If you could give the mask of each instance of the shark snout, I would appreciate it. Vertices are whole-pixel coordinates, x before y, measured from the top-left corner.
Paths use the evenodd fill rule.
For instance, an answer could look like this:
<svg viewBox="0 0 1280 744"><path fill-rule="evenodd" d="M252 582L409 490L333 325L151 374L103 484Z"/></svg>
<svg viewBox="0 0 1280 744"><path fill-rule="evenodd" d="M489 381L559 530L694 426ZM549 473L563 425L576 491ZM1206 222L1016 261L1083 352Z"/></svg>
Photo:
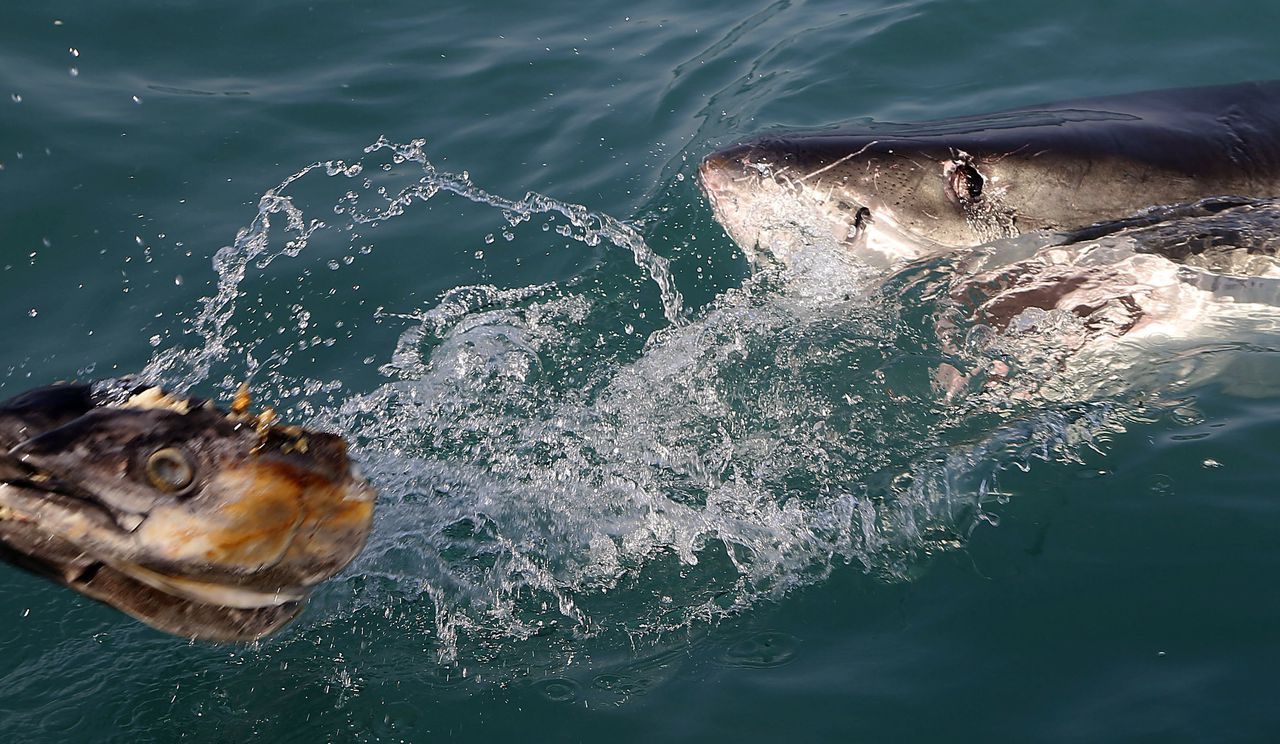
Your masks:
<svg viewBox="0 0 1280 744"><path fill-rule="evenodd" d="M737 160L727 151L721 151L712 153L704 158L699 167L699 181L703 191L714 207L717 203L720 197L739 176L733 172L741 170L741 162Z"/></svg>

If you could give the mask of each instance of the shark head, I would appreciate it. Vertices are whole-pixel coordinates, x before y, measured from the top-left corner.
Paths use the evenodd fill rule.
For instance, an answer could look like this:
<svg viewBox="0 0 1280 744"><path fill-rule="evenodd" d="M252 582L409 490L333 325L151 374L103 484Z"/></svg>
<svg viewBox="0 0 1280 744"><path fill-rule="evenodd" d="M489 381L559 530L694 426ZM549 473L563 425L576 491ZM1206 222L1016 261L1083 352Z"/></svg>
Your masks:
<svg viewBox="0 0 1280 744"><path fill-rule="evenodd" d="M1252 87L1170 91L1049 106L989 115L903 125L873 125L859 131L778 134L758 137L710 154L700 165L700 181L717 219L754 262L766 256L785 262L799 249L817 242L831 242L871 265L885 265L1040 230L1070 230L1125 217L1152 206L1182 203L1216 195L1273 196L1280 187L1280 135L1270 130L1232 125L1230 115L1261 94Z"/></svg>

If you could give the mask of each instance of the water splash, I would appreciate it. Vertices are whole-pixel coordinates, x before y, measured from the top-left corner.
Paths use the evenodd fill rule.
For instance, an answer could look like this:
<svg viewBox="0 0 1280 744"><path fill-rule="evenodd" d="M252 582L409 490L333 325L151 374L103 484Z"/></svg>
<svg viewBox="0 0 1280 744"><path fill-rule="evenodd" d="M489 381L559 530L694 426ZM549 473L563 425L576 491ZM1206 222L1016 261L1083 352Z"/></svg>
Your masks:
<svg viewBox="0 0 1280 744"><path fill-rule="evenodd" d="M663 315L672 325L681 322L683 300L671 277L668 260L652 251L636 229L610 216L533 192L515 200L497 196L475 186L466 173L456 174L435 168L424 151L425 139L400 145L381 138L365 149L366 157L384 151L391 157L381 168L386 171L409 162L420 168L422 176L393 194L384 186L376 186L376 193L382 202L377 208L361 210L359 193L350 190L332 207L335 214L350 214L350 223L332 226L319 219L307 219L287 190L316 170L330 177L359 178L365 171L365 163L333 160L312 163L287 178L259 198L257 214L249 226L238 231L234 243L217 251L212 262L218 278L215 294L204 299L200 312L189 323L187 334L201 343L196 349L173 347L155 355L141 375L144 379L165 380L179 391L187 389L209 378L215 366L243 353L251 375L260 366L252 351L260 344L256 338L236 343L237 327L232 323L250 263L261 272L278 257L297 257L321 229L349 233L356 227L375 225L401 215L416 202L426 202L442 191L499 210L512 229L538 215L559 215L568 221L556 227L557 234L589 246L610 245L629 251L635 263L658 288ZM276 229L285 237L271 235L275 216L283 214L286 224ZM375 188L372 181L365 179L364 190ZM283 244L273 250L273 239Z"/></svg>
<svg viewBox="0 0 1280 744"><path fill-rule="evenodd" d="M976 526L997 521L1001 473L1041 460L1073 461L1158 405L1163 384L1214 354L1145 359L1142 368L1098 354L1081 363L1077 339L1090 332L1086 319L1059 309L1029 308L1005 327L984 325L958 299L979 255L921 261L886 277L852 264L829 245L811 244L696 311L685 310L665 259L653 253L634 226L539 194L504 199L431 165L419 140L402 146L379 139L358 163L329 161L308 165L262 197L255 220L214 258L220 281L189 326L198 348L159 351L146 374L185 388L225 371L224 383L255 374L268 395L296 398L291 417L344 434L381 494L375 533L347 579L321 598L312 623L344 623L350 615L383 629L383 643L408 645L486 677L540 673L565 695L564 661L589 637L659 639L741 611L852 564L887 579L909 579L929 554L962 544ZM376 321L400 328L393 346L374 353L382 378L362 390L341 379L302 384L280 371L281 361L302 348L245 330L271 297L243 310L244 284L282 257L297 259L321 234L351 235L372 225L418 220L413 207L444 195L499 211L512 231L539 214L559 217L558 234L586 245L621 248L657 292L665 325L629 345L645 311L639 299L623 302L602 277L633 269L613 264L530 286L466 285L447 290L431 305L366 309ZM306 216L294 191L316 170L330 179L360 179L358 187L319 202L344 219L334 227ZM307 336L314 305L279 298ZM1147 388L1136 398L1115 382L1117 369ZM397 189L364 175L369 170L409 181ZM350 357L369 353L357 337Z"/></svg>

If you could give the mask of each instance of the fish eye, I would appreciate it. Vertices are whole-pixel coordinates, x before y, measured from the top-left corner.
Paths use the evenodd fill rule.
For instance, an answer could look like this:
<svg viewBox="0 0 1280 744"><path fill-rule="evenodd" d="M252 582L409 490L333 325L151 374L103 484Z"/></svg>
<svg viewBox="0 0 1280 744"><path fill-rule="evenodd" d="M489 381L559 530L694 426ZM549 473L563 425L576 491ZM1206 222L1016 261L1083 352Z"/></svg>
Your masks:
<svg viewBox="0 0 1280 744"><path fill-rule="evenodd" d="M149 456L146 463L146 472L148 479L152 485L164 492L178 494L189 488L194 481L195 470L187 455L177 448L168 447L157 450Z"/></svg>
<svg viewBox="0 0 1280 744"><path fill-rule="evenodd" d="M872 212L866 207L860 207L855 214L853 225L858 229L864 229L868 224L872 222Z"/></svg>

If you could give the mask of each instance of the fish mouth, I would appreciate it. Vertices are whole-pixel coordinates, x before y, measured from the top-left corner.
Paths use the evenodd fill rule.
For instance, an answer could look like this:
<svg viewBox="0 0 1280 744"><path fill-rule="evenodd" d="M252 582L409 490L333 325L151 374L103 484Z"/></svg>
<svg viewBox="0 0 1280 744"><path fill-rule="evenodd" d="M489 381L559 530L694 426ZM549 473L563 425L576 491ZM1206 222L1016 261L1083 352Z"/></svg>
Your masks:
<svg viewBox="0 0 1280 744"><path fill-rule="evenodd" d="M256 640L281 629L303 610L308 591L298 586L268 593L227 583L199 579L153 569L133 562L86 552L75 542L55 535L9 506L0 506L0 558L130 615L155 628L174 635L208 641L231 642Z"/></svg>
<svg viewBox="0 0 1280 744"><path fill-rule="evenodd" d="M24 540L11 529L12 522L0 521L0 558L125 613L158 630L180 637L213 642L244 642L257 640L280 630L302 613L309 591L298 589L266 594L230 585L202 581L155 571L123 561L107 563L81 551L74 544L48 534L26 531L34 539ZM25 543L30 550L20 548Z"/></svg>
<svg viewBox="0 0 1280 744"><path fill-rule="evenodd" d="M308 593L304 587L281 587L271 592L265 592L239 586L206 581L154 571L138 564L119 562L110 564L112 568L134 580L179 599L186 599L192 602L222 607L249 610L274 607L304 601Z"/></svg>
<svg viewBox="0 0 1280 744"><path fill-rule="evenodd" d="M0 557L111 606L165 632L200 640L250 641L277 631L300 613L314 587L343 570L362 549L371 527L375 494L347 456L347 443L335 435L275 424L273 414L248 414L246 400L224 411L203 400L141 391L61 385L34 391L0 404Z"/></svg>

